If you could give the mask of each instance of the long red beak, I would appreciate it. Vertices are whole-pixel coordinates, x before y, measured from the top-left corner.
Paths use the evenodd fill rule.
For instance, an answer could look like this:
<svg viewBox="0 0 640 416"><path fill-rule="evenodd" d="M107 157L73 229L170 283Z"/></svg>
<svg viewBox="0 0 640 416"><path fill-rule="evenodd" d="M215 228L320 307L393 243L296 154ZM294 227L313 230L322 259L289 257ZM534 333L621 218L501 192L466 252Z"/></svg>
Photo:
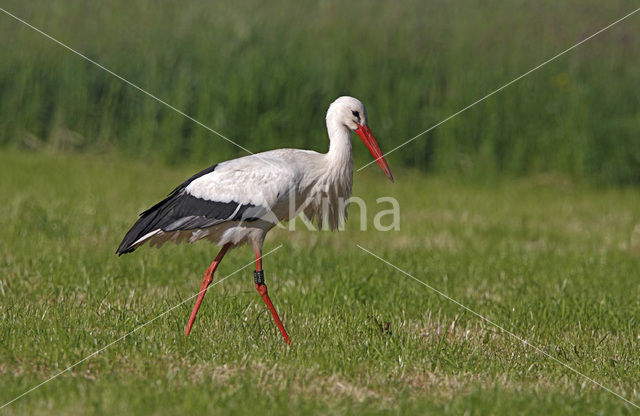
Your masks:
<svg viewBox="0 0 640 416"><path fill-rule="evenodd" d="M358 134L382 169L391 181L394 182L394 180L387 163L383 156L378 144L372 133L370 129L367 125L358 125L356 132Z"/></svg>

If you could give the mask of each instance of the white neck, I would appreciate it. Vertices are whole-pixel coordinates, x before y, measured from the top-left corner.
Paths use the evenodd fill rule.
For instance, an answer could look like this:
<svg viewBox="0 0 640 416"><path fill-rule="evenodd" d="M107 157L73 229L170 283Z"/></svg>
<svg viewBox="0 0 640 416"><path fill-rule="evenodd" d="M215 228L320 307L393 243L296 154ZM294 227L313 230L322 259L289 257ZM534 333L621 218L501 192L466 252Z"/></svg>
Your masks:
<svg viewBox="0 0 640 416"><path fill-rule="evenodd" d="M314 163L315 169L311 169L312 174L309 178L307 198L311 198L312 204L304 211L308 218L316 218L320 227L326 220L331 229L337 228L346 217L346 208L351 194L353 175L353 164L352 149L350 137L350 130L334 116L334 112L330 109L326 119L327 129L330 141L329 151L316 160L321 163Z"/></svg>
<svg viewBox="0 0 640 416"><path fill-rule="evenodd" d="M344 124L339 122L336 118L329 114L326 119L327 129L330 141L329 152L326 154L327 160L332 167L331 168L342 172L351 174L353 161L351 140L350 135L350 131Z"/></svg>

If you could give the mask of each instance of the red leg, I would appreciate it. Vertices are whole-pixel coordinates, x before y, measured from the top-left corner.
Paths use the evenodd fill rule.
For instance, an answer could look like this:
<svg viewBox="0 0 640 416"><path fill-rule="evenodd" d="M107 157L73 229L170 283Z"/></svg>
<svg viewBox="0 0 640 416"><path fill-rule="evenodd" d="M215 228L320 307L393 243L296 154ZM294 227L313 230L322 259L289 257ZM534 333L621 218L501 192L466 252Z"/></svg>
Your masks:
<svg viewBox="0 0 640 416"><path fill-rule="evenodd" d="M217 267L231 245L230 243L226 243L222 248L216 257L207 270L204 276L202 284L195 304L188 322L187 326L184 331L184 335L189 335L190 332L200 306L205 295L208 287L213 279L213 275Z"/></svg>
<svg viewBox="0 0 640 416"><path fill-rule="evenodd" d="M265 303L278 327L284 338L286 343L290 346L291 342L290 339L270 299L268 295L267 288L264 282L264 274L262 268L262 263L261 261L262 257L260 252L256 250L256 263L255 282L256 288Z"/></svg>

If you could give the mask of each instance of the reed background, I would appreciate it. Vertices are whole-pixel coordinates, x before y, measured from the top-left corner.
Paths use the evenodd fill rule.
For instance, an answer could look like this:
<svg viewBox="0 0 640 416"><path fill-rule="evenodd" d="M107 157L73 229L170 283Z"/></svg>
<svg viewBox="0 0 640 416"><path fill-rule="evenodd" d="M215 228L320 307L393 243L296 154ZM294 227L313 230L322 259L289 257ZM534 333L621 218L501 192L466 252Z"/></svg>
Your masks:
<svg viewBox="0 0 640 416"><path fill-rule="evenodd" d="M628 1L468 1L350 2L324 1L223 3L134 0L105 2L71 1L32 2L4 1L5 8L254 152L277 147L301 147L324 151L328 148L323 118L329 103L339 95L355 95L367 105L372 128L385 150L393 148L631 11L635 3ZM575 179L608 184L636 184L640 182L640 70L640 40L637 30L638 16L634 16L390 155L391 166L414 166L426 171L486 177L551 172L566 174ZM0 145L32 148L47 147L93 152L115 147L130 155L175 163L190 161L208 162L240 155L244 152L5 15L0 21Z"/></svg>

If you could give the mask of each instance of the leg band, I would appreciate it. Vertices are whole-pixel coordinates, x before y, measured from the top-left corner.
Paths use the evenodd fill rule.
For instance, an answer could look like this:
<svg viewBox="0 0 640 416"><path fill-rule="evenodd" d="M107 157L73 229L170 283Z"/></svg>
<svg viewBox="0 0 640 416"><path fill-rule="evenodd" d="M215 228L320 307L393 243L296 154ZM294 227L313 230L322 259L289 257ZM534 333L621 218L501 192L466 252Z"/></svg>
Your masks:
<svg viewBox="0 0 640 416"><path fill-rule="evenodd" d="M262 270L258 271L254 271L254 280L255 284L260 285L264 284L264 271Z"/></svg>

